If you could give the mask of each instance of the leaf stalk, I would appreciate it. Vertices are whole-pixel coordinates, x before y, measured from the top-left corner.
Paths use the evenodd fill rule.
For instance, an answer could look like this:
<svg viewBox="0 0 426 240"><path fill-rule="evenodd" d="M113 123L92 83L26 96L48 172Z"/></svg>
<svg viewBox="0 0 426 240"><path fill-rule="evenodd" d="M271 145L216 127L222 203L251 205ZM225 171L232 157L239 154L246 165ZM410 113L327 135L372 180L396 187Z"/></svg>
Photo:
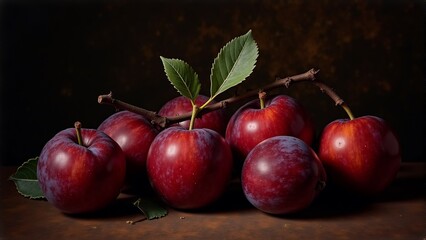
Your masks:
<svg viewBox="0 0 426 240"><path fill-rule="evenodd" d="M200 110L200 109L193 101L192 103L192 112L190 121L189 130L192 130L194 128L195 120Z"/></svg>

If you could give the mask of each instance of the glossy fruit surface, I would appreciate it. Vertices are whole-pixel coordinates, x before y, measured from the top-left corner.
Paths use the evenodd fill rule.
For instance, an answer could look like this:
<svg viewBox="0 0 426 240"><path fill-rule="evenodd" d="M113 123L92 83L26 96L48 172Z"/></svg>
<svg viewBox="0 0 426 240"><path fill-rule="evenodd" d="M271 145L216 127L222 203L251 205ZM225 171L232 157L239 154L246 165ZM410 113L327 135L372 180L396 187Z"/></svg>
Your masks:
<svg viewBox="0 0 426 240"><path fill-rule="evenodd" d="M175 208L184 209L192 209L204 207L211 203L221 196L231 177L232 163L232 155L229 147L223 137L213 130L207 129L199 129L187 130L180 127L172 127L163 131L156 137L151 146L148 154L147 165L147 170L148 176L153 187L161 198L169 205Z"/></svg>
<svg viewBox="0 0 426 240"><path fill-rule="evenodd" d="M254 100L246 104L236 111L231 118L227 126L226 133L226 139L241 162L247 155L257 144L266 139L274 136L287 135L293 136L301 139L309 145L313 142L314 128L310 118L302 106L294 99L288 96L280 95L265 101L265 107L260 109L259 104L259 100Z"/></svg>
<svg viewBox="0 0 426 240"><path fill-rule="evenodd" d="M373 116L363 116L352 120L346 119L342 119L334 121L327 125L324 129L320 140L319 155L330 177L331 181L348 191L366 195L374 195L383 191L395 178L400 166L401 156L399 141L393 132L383 119Z"/></svg>
<svg viewBox="0 0 426 240"><path fill-rule="evenodd" d="M195 120L194 127L197 128L206 128L211 129L219 133L224 136L226 128L227 121L225 112L221 108L203 115ZM162 106L158 113L159 115L169 117L177 116L182 114L187 113L192 111L192 106L190 101L188 98L181 96L172 99ZM203 105L209 98L203 95L199 95L195 102L197 106ZM187 129L189 128L190 120L186 120L179 123L179 125ZM216 101L212 101L212 105Z"/></svg>
<svg viewBox="0 0 426 240"><path fill-rule="evenodd" d="M261 211L272 214L284 214L296 212L307 208L312 202L325 185L326 179L326 175L323 166L314 151L303 141L297 138L289 136L277 136L268 139L257 145L248 155L242 169L242 176L241 181L244 193L249 202Z"/></svg>
<svg viewBox="0 0 426 240"><path fill-rule="evenodd" d="M102 132L92 129L81 129L83 146L78 144L76 130L70 128L60 132L47 142L41 152L37 167L37 175L41 189L48 201L61 211L67 213L84 213L91 212L102 209L114 201L120 192L124 182L126 166L125 158L124 154L118 144L108 136Z"/></svg>
<svg viewBox="0 0 426 240"><path fill-rule="evenodd" d="M149 148L152 142L158 133L151 123L142 116L138 114L127 111L121 111L113 114L103 121L98 128L98 130L102 131L116 141L123 151L126 156L127 168L127 181L133 185L138 183L145 174L146 168L146 160Z"/></svg>

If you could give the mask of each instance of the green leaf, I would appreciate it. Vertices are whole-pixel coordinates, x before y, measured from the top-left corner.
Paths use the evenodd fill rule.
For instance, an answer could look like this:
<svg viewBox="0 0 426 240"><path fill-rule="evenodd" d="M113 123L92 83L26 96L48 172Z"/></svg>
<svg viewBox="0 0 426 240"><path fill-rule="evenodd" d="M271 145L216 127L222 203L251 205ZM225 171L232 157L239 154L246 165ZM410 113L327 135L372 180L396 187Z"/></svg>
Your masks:
<svg viewBox="0 0 426 240"><path fill-rule="evenodd" d="M144 198L138 198L133 204L140 209L148 220L150 220L163 217L167 215L168 213L167 209L166 209L160 204L156 201L152 199Z"/></svg>
<svg viewBox="0 0 426 240"><path fill-rule="evenodd" d="M258 48L256 42L254 41L250 30L245 35L235 38L226 44L220 51L213 64L210 77L211 83L210 93L212 98L213 98L232 87L236 86L247 78L252 72L256 63L258 55Z"/></svg>
<svg viewBox="0 0 426 240"><path fill-rule="evenodd" d="M181 95L186 97L194 101L197 97L199 93L201 85L199 81L197 73L194 70L190 65L183 61L178 59L171 59L160 57L162 61L164 68L166 74L169 80Z"/></svg>
<svg viewBox="0 0 426 240"><path fill-rule="evenodd" d="M38 183L37 176L37 167L38 157L27 160L21 165L13 175L9 177L9 181L10 180L14 181L17 189L20 194L31 199L40 199L45 198Z"/></svg>

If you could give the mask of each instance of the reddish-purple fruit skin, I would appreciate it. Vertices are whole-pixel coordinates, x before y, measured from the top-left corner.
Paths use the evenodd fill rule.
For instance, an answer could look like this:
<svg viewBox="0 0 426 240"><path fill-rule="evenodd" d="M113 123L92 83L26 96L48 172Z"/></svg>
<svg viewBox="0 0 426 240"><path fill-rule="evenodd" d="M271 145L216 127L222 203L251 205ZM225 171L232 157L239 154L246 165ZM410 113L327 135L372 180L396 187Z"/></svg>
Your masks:
<svg viewBox="0 0 426 240"><path fill-rule="evenodd" d="M38 161L37 170L37 177L42 191L47 200L54 206L63 212L72 214L92 212L102 209L114 201L120 192L124 182L126 166L125 158L124 154L118 144L108 136L102 132L92 129L81 129L82 141L84 146L79 145L77 139L76 130L71 128L62 131L57 134L50 140L45 145L42 150Z"/></svg>
<svg viewBox="0 0 426 240"><path fill-rule="evenodd" d="M391 183L394 179L400 167L401 155L399 142L394 132L383 119L373 116L363 116L352 120L344 119L336 120L328 124L324 129L320 140L320 144L318 154L330 178L330 180L348 191L363 195L375 195L385 190Z"/></svg>
<svg viewBox="0 0 426 240"><path fill-rule="evenodd" d="M301 139L309 145L312 144L314 133L314 127L311 119L301 105L294 99L288 96L283 95L279 95L265 101L265 107L260 109L259 104L259 100L254 100L246 104L235 112L228 123L226 131L226 139L237 157L242 162L246 156L257 144L266 139L274 136L285 135L293 136Z"/></svg>
<svg viewBox="0 0 426 240"><path fill-rule="evenodd" d="M272 214L285 214L297 212L308 207L323 188L326 181L326 175L323 167L315 152L303 141L297 138L289 136L276 136L263 141L254 148L249 154L243 166L242 171L241 181L244 193L249 202L261 211Z"/></svg>
<svg viewBox="0 0 426 240"><path fill-rule="evenodd" d="M231 177L232 165L232 154L230 149L223 137L215 131L208 129L199 129L187 130L181 127L172 127L163 131L156 137L151 146L148 154L147 165L147 172L152 186L158 194L169 206L180 209L195 209L205 207L220 197L224 191Z"/></svg>
<svg viewBox="0 0 426 240"><path fill-rule="evenodd" d="M98 130L102 131L116 141L123 151L126 156L127 168L127 179L128 183L135 184L140 180L142 175L145 175L146 165L146 160L149 148L152 142L158 133L158 130L147 120L141 115L127 111L120 111L110 116L102 122L98 128Z"/></svg>
<svg viewBox="0 0 426 240"><path fill-rule="evenodd" d="M196 119L194 123L194 128L206 128L211 129L219 133L224 136L226 128L227 120L224 110L219 109L205 114L204 113L201 117ZM172 117L187 113L192 111L192 105L189 99L180 95L179 97L172 99L162 106L158 113L159 115L167 117ZM195 103L199 107L205 103L209 98L203 95L199 95L196 99ZM179 125L187 129L189 128L190 120L186 120L179 123ZM210 104L216 103L213 100Z"/></svg>

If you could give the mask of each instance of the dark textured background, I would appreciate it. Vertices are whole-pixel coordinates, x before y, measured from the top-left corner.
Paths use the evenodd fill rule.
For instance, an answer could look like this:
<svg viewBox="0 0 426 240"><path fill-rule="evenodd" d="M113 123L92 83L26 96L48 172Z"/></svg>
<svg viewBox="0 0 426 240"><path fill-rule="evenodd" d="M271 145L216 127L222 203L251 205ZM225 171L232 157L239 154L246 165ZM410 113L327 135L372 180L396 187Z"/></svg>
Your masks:
<svg viewBox="0 0 426 240"><path fill-rule="evenodd" d="M1 162L5 165L18 164L38 154L45 143L57 132L72 125L76 119L82 121L85 127L96 128L100 122L113 112L112 108L97 104L97 96L112 91L117 98L153 110L158 110L164 102L178 95L165 77L159 56L179 58L191 64L198 73L203 84L202 93L208 94L211 63L221 47L232 38L243 34L252 28L254 38L259 45L260 55L254 72L241 87L256 88L276 78L301 73L311 68L321 69L319 78L334 88L350 105L355 115L375 115L386 119L394 128L400 137L404 161L419 161L424 159L424 71L424 1L226 1L180 1L108 1L12 1L7 0L0 3L1 85ZM318 131L333 119L346 117L345 113L314 87L302 83L282 92L299 99L308 109L315 120ZM226 98L232 91L221 96Z"/></svg>

